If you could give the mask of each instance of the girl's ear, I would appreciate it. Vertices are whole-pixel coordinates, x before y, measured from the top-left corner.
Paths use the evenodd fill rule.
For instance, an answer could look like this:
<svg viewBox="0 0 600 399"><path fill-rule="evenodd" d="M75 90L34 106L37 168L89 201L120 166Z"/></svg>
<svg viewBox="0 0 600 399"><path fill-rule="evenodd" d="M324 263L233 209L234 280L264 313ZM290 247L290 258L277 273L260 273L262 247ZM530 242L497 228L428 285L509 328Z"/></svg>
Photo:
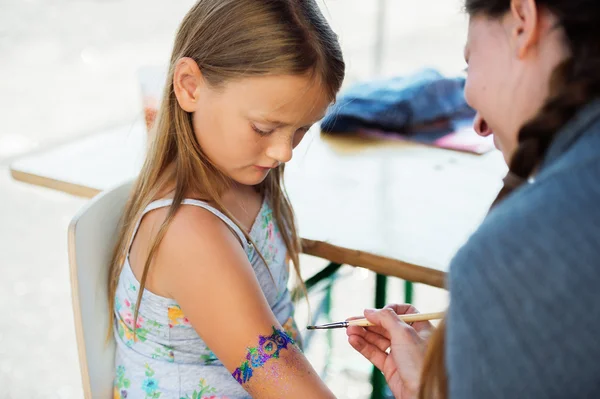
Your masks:
<svg viewBox="0 0 600 399"><path fill-rule="evenodd" d="M185 111L191 113L195 111L197 106L196 102L199 94L199 88L204 82L202 74L198 65L192 58L184 57L177 62L173 78L173 85L175 94L180 107Z"/></svg>

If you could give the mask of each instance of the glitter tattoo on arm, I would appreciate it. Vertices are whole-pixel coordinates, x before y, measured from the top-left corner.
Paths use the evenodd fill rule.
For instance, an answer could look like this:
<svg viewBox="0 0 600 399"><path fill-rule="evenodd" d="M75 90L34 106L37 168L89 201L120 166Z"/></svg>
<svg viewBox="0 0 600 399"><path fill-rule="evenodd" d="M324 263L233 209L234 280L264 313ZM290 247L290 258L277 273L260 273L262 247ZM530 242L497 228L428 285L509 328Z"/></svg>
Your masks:
<svg viewBox="0 0 600 399"><path fill-rule="evenodd" d="M295 344L295 341L285 332L274 327L272 336L259 336L259 346L252 348L248 348L246 358L242 365L233 372L232 376L241 384L247 383L253 375L253 371L258 368L263 366L269 359L278 359L282 349L287 349L289 345Z"/></svg>

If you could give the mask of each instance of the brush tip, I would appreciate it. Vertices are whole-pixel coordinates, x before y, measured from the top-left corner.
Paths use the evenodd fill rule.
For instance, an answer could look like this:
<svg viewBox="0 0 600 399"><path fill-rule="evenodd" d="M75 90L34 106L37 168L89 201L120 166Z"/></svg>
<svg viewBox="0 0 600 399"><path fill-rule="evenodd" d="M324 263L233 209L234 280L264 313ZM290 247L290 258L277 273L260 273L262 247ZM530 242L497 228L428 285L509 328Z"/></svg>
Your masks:
<svg viewBox="0 0 600 399"><path fill-rule="evenodd" d="M307 326L307 330L312 330L316 329L316 326Z"/></svg>

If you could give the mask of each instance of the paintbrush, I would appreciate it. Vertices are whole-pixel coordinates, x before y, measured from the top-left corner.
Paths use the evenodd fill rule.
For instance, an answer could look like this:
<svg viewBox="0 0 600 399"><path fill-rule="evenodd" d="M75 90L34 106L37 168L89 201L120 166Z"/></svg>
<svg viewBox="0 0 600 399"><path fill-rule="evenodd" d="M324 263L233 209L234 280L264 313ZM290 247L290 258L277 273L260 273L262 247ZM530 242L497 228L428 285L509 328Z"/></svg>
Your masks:
<svg viewBox="0 0 600 399"><path fill-rule="evenodd" d="M307 330L327 329L346 328L350 326L359 326L364 327L375 326L365 318L359 318L361 319L356 319L320 325L308 326ZM398 315L399 319L407 323L411 323L419 321L424 321L440 319L444 318L444 312L437 312L435 313L421 313Z"/></svg>

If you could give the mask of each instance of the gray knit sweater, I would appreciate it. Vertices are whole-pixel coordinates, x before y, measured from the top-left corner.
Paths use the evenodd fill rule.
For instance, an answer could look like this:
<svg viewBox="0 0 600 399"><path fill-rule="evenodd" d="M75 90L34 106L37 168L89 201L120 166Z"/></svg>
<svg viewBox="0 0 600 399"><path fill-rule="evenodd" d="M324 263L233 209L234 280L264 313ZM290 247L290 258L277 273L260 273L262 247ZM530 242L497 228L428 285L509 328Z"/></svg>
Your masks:
<svg viewBox="0 0 600 399"><path fill-rule="evenodd" d="M450 303L447 325L446 364L449 377L450 398L600 398L600 99L586 107L560 131L550 148L535 180L517 190L493 210L452 261L449 275Z"/></svg>

